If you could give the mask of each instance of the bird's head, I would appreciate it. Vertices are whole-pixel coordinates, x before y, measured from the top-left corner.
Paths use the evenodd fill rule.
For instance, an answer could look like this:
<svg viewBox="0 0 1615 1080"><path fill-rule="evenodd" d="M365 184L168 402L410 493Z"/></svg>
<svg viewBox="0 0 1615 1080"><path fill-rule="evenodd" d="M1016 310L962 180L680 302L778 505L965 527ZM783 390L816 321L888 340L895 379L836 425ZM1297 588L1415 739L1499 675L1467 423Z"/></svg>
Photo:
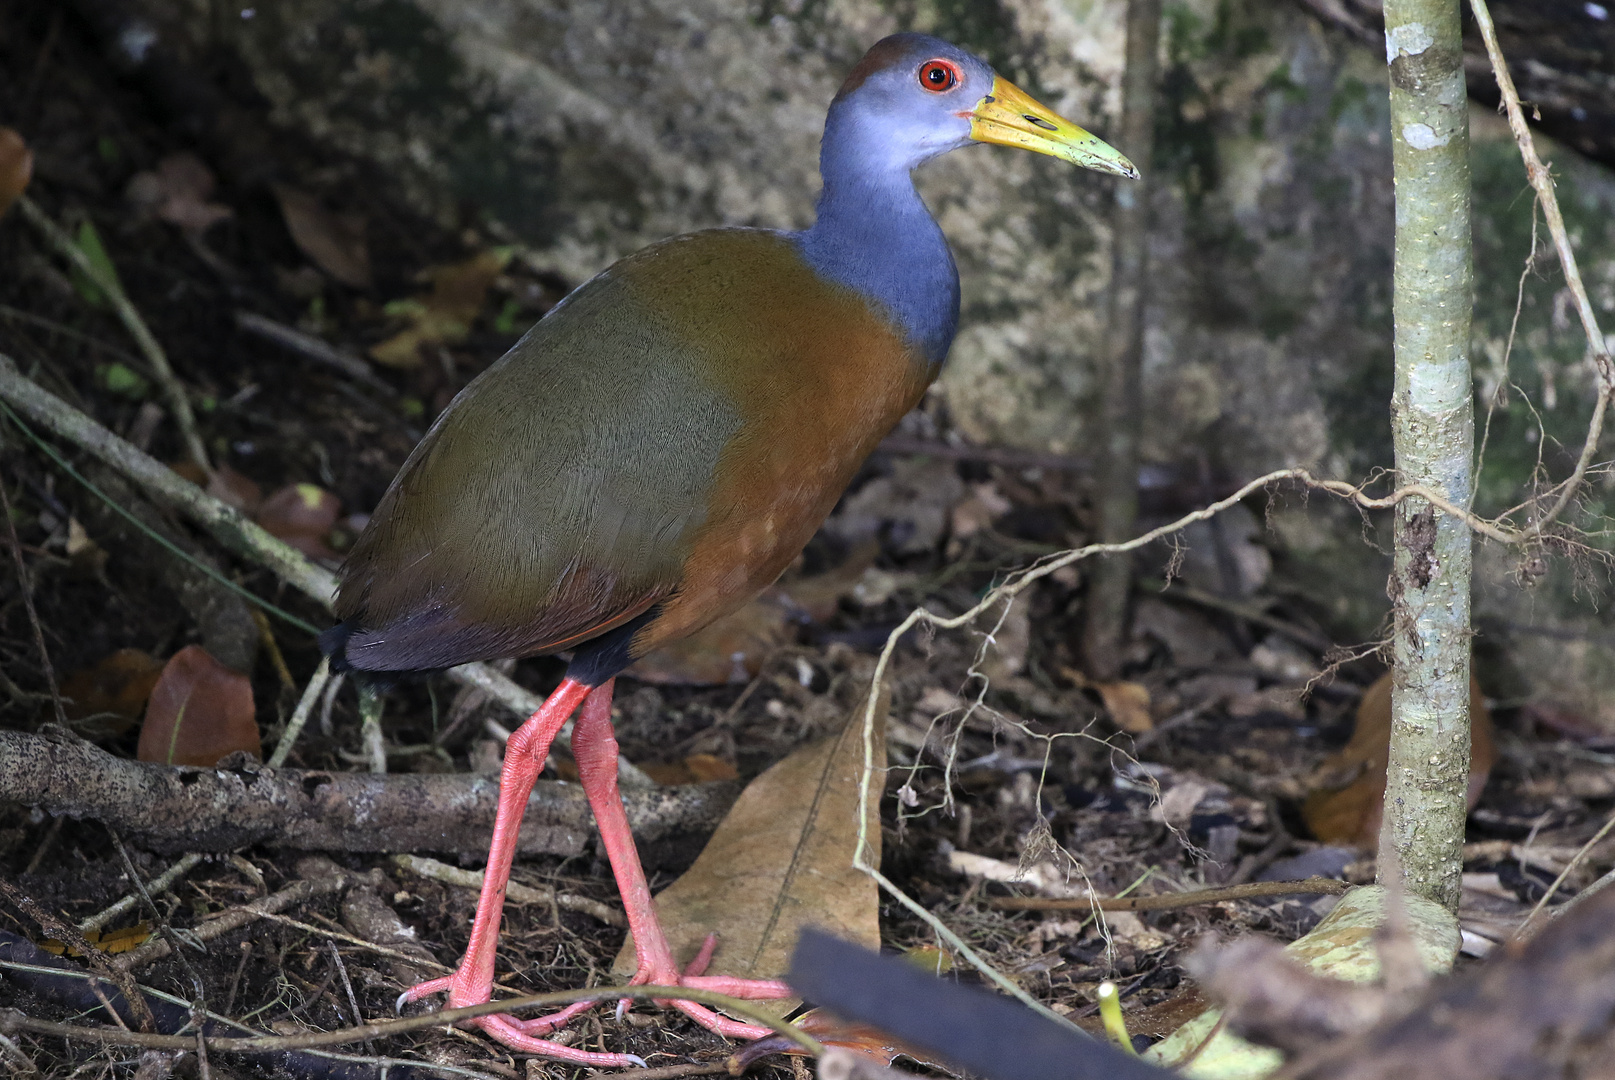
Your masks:
<svg viewBox="0 0 1615 1080"><path fill-rule="evenodd" d="M912 168L938 155L977 141L1009 145L1047 154L1090 169L1131 178L1139 176L1131 161L1101 140L1042 105L970 53L937 38L914 32L887 36L871 47L845 80L831 107L830 124L856 128L861 154L885 156L890 164Z"/></svg>

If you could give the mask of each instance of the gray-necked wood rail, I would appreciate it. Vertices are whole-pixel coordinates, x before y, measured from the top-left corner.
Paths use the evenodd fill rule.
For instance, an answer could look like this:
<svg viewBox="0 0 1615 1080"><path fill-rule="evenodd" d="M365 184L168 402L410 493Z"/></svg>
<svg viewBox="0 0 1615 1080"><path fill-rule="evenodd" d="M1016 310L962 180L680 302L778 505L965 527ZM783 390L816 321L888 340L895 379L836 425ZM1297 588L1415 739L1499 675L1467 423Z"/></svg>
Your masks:
<svg viewBox="0 0 1615 1080"><path fill-rule="evenodd" d="M736 609L772 582L804 547L867 455L934 380L954 338L959 310L959 278L945 238L913 187L911 169L973 141L1018 146L1123 177L1138 175L1121 153L1039 104L972 55L933 37L901 33L878 42L856 65L830 105L821 150L822 187L814 226L798 233L731 227L675 237L628 256L574 291L450 404L406 462L343 566L337 611L343 622L321 640L337 666L378 673L439 669L475 660L572 651L565 679L508 743L486 877L465 958L453 976L414 987L408 999L447 989L451 1007L488 1001L503 900L520 819L552 738L576 709L572 749L625 905L640 963L635 983L700 987L752 998L788 996L785 984L712 977L678 969L658 922L616 786L617 747L609 722L613 677L639 657ZM544 1038L586 1005L534 1020L489 1015L476 1023L511 1048L596 1067L617 1067L638 1059L571 1049ZM686 1001L671 1003L713 1031L744 1038L766 1033Z"/></svg>

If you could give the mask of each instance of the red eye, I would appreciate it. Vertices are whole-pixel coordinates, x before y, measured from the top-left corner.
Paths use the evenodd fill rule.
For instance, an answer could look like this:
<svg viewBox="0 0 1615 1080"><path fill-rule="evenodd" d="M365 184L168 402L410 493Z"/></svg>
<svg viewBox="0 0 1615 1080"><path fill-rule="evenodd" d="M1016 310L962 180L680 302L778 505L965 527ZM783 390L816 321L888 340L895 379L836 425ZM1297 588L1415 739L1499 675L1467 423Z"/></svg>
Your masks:
<svg viewBox="0 0 1615 1080"><path fill-rule="evenodd" d="M961 72L957 65L947 60L933 59L925 63L919 68L918 77L921 86L929 91L941 93L953 89L961 80Z"/></svg>

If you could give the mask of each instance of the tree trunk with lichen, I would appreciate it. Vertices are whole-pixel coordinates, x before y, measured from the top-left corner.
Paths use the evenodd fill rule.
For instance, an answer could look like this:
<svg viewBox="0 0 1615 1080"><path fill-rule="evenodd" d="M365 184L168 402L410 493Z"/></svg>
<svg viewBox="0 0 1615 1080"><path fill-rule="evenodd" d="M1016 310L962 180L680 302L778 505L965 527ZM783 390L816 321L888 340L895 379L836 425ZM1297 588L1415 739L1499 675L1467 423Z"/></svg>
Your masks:
<svg viewBox="0 0 1615 1080"><path fill-rule="evenodd" d="M1123 115L1119 143L1141 172L1140 180L1118 184L1114 226L1113 275L1106 340L1104 410L1100 426L1101 463L1095 497L1100 539L1111 544L1131 539L1137 516L1143 332L1154 107L1161 0L1129 0L1127 20L1127 56L1123 87ZM1088 673L1097 680L1115 680L1121 673L1133 563L1130 554L1112 554L1097 562L1088 592L1081 650Z"/></svg>
<svg viewBox="0 0 1615 1080"><path fill-rule="evenodd" d="M1469 507L1473 491L1473 416L1469 349L1473 276L1471 248L1469 146L1459 0L1386 0L1385 13L1396 202L1394 294L1395 376L1392 418L1399 483L1428 485L1458 506ZM1459 900L1469 754L1470 603L1471 535L1462 521L1421 499L1409 498L1395 510L1395 553L1389 591L1393 604L1393 723L1379 861L1382 882L1399 868L1407 889L1456 909Z"/></svg>

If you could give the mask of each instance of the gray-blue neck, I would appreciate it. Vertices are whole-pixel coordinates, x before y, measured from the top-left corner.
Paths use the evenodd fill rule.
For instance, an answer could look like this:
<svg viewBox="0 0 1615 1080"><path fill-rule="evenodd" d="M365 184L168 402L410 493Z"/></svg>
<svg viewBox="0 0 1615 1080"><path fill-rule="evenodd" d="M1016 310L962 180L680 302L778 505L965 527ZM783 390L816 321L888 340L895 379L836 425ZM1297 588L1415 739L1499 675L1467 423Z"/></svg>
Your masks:
<svg viewBox="0 0 1615 1080"><path fill-rule="evenodd" d="M944 235L915 190L910 175L911 163L891 156L887 140L838 103L830 111L821 152L822 189L814 226L793 236L808 263L823 277L854 289L884 309L934 369L943 363L957 329L960 293L957 270Z"/></svg>

